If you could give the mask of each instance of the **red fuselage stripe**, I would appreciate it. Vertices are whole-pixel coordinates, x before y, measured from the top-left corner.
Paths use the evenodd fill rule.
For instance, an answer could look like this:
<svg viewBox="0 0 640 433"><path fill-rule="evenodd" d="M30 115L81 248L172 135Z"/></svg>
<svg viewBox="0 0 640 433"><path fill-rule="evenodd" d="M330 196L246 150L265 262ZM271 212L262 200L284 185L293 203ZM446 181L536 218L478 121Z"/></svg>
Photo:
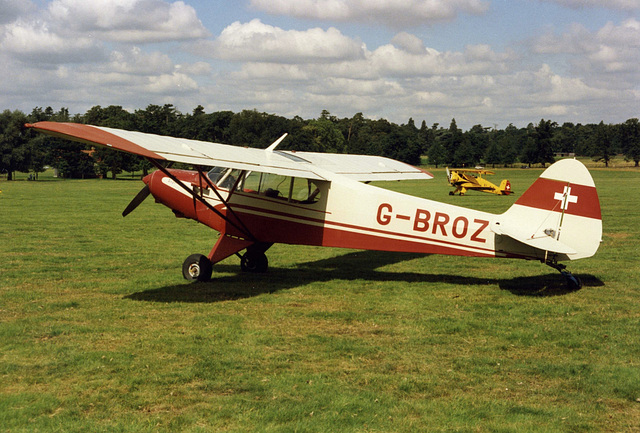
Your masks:
<svg viewBox="0 0 640 433"><path fill-rule="evenodd" d="M404 238L404 242L409 242L416 244L417 242L438 244L440 248L449 248L458 250L463 249L466 251L471 250L476 251L478 255L494 255L496 251L476 246L415 235L373 228L360 225L356 225L321 219L302 216L279 211L275 211L266 209L243 205L235 204L234 209L245 218L250 218L257 215L246 213L246 211L259 213L267 215L260 217L270 220L271 224L281 224L289 222L281 218L292 219L295 224L321 226L325 232L329 230L334 230L342 234L342 236L355 230L366 232L362 236L369 236L378 240L375 242L390 242L388 236L394 236ZM358 248L358 246L347 240L348 237L344 239L344 245L333 245L350 248ZM304 233L300 237L305 238Z"/></svg>

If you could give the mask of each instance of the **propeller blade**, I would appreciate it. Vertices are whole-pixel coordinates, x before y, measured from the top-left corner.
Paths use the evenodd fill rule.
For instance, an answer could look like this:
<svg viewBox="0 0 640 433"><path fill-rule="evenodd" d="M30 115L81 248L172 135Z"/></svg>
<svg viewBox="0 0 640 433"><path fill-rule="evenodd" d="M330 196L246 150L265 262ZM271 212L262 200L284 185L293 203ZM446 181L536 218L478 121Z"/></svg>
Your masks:
<svg viewBox="0 0 640 433"><path fill-rule="evenodd" d="M141 189L137 195L135 196L122 213L122 216L125 217L140 205L150 194L150 189L148 185L145 185L145 187Z"/></svg>

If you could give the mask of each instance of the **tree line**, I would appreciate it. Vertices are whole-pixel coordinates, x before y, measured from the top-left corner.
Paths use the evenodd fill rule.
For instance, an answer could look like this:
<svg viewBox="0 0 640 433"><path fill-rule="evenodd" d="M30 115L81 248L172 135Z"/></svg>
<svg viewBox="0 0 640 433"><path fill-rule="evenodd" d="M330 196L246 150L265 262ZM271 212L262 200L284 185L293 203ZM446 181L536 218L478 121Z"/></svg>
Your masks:
<svg viewBox="0 0 640 433"><path fill-rule="evenodd" d="M640 123L636 117L619 124L584 124L564 123L560 125L550 120L541 119L537 124L532 123L521 129L511 124L504 129L475 125L466 131L460 130L454 118L447 128L435 123L430 126L423 120L419 128L411 118L404 124L399 125L383 119L366 119L361 112L350 118L337 118L325 110L317 119L288 118L255 110L231 111L206 112L202 106L196 107L191 113L183 114L170 104L149 106L131 113L119 106L94 106L83 114L70 115L69 110L36 107L28 115L16 109L0 112L0 171L11 180L15 171L37 174L49 167L55 168L61 176L69 178L113 177L122 172L146 171L152 166L142 158L103 148L92 149L88 146L40 134L24 127L25 123L44 121L72 122L236 145L264 148L287 131L290 136L278 148L286 150L364 154L385 156L415 165L426 164L433 166L470 167L480 164L491 166L531 165L552 163L558 154L587 156L608 165L613 156L621 154L638 167L640 159Z"/></svg>

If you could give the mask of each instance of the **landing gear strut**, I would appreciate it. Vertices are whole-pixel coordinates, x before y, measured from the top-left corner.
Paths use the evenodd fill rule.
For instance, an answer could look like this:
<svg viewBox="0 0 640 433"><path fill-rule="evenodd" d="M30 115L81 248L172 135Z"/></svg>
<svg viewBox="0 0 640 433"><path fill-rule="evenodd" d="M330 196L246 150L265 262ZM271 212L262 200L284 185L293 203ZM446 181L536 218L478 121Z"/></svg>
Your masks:
<svg viewBox="0 0 640 433"><path fill-rule="evenodd" d="M567 288L572 291L582 289L582 283L580 279L572 274L570 271L566 270L566 265L560 264L556 262L548 261L545 264L559 271L565 278L567 284Z"/></svg>

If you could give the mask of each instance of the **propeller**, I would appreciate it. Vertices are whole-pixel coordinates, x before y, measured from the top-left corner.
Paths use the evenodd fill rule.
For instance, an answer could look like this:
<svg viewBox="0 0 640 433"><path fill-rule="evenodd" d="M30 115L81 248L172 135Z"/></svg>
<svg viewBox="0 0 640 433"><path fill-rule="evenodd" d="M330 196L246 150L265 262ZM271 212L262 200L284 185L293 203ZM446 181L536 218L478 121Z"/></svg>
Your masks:
<svg viewBox="0 0 640 433"><path fill-rule="evenodd" d="M139 206L150 194L150 189L148 185L145 185L139 192L132 200L125 209L122 213L122 216L125 217Z"/></svg>

